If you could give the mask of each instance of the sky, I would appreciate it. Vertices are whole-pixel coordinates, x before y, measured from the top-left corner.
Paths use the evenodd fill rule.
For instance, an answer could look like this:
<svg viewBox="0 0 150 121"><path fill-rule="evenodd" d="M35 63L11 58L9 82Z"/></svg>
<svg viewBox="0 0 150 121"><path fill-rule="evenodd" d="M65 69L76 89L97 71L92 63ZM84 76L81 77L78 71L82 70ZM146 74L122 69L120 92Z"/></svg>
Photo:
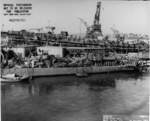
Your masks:
<svg viewBox="0 0 150 121"><path fill-rule="evenodd" d="M27 21L23 22L11 22L8 20L12 17L7 16L3 16L3 10L2 13L2 18L3 30L18 30L25 29L29 30L31 28L39 28L44 27L49 25L51 26L55 26L56 28L55 32L60 32L61 30L68 31L72 34L83 33L85 33L86 29L85 27L78 18L79 17L85 20L89 25L93 25L94 15L96 11L96 5L98 0L1 0L2 3L32 3L33 9L32 7L31 16L17 17L13 17L16 18L23 18ZM104 0L106 1L101 1L102 3L102 7L101 11L100 22L102 25L102 30L104 34L106 34L111 33L111 32L110 28L113 27L121 32L125 33L129 33L146 34L150 35L150 1L123 1L115 0L117 1L112 1Z"/></svg>

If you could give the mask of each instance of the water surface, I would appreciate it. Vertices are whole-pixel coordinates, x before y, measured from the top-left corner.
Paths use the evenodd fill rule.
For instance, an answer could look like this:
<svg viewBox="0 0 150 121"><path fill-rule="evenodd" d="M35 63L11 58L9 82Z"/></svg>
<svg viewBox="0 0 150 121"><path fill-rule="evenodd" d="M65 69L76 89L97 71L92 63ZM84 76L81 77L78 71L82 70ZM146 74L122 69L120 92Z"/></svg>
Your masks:
<svg viewBox="0 0 150 121"><path fill-rule="evenodd" d="M15 83L7 84L1 83L1 97L2 105L1 103L2 117L2 121L98 121L102 120L103 115L124 115L130 117L134 115L148 115L148 111L149 93L149 81L150 77L149 74L121 73L110 73L106 74L101 74L91 75L85 78L80 78L73 76L48 77L36 78L29 82Z"/></svg>

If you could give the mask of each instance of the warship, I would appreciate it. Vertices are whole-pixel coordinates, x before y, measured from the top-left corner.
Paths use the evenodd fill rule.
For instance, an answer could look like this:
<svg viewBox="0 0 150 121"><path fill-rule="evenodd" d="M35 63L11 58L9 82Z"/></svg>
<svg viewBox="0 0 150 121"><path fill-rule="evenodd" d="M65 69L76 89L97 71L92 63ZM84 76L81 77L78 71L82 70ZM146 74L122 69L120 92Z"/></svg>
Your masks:
<svg viewBox="0 0 150 121"><path fill-rule="evenodd" d="M137 38L136 43L134 41L133 43L125 42L126 38L125 34L119 34L115 29L111 28L113 30L115 37L113 41L109 39L109 36L104 36L101 29L100 15L101 11L101 2L97 2L97 6L95 15L93 25L89 26L88 27L87 22L80 18L81 21L87 28L85 37L79 37L71 35L66 31L61 31L61 34L55 34L54 29L55 31L55 26L47 26L46 28L49 30L48 33L43 33L40 31L44 28L33 28L29 30L37 30L39 33L31 32L26 30L16 31L1 32L2 44L1 58L2 64L1 63L2 71L3 75L11 74L15 74L23 76L24 75L29 75L30 77L45 76L71 75L75 75L81 77L89 74L96 73L101 73L119 71L139 71L143 70L143 65L147 70L149 59L149 44L142 41L139 42L139 38ZM146 35L147 39L149 39Z"/></svg>

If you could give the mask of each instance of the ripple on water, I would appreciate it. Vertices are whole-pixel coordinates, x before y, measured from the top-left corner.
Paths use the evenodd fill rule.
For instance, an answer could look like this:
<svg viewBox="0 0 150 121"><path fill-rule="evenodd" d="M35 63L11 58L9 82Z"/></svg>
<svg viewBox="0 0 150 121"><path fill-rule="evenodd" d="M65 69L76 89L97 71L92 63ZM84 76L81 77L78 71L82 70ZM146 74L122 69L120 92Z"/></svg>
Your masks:
<svg viewBox="0 0 150 121"><path fill-rule="evenodd" d="M87 78L78 78L73 76L55 77L47 77L39 78L35 79L30 83L3 84L1 88L2 90L2 121L45 121L51 120L60 121L97 121L102 118L103 114L109 114L109 115L113 114L130 115L148 115L148 111L149 81L150 75L142 75L118 73L113 73L111 74L101 74L91 75Z"/></svg>

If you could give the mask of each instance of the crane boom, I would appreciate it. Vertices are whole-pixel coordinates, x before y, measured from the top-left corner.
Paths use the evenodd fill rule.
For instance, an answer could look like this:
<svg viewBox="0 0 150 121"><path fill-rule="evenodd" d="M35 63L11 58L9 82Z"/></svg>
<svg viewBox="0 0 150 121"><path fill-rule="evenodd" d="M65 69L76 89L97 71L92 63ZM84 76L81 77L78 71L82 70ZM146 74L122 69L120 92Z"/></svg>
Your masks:
<svg viewBox="0 0 150 121"><path fill-rule="evenodd" d="M100 17L101 4L101 2L97 2L97 7L94 20L94 25L99 25Z"/></svg>
<svg viewBox="0 0 150 121"><path fill-rule="evenodd" d="M86 21L81 18L78 18L84 25L87 29L89 27Z"/></svg>

